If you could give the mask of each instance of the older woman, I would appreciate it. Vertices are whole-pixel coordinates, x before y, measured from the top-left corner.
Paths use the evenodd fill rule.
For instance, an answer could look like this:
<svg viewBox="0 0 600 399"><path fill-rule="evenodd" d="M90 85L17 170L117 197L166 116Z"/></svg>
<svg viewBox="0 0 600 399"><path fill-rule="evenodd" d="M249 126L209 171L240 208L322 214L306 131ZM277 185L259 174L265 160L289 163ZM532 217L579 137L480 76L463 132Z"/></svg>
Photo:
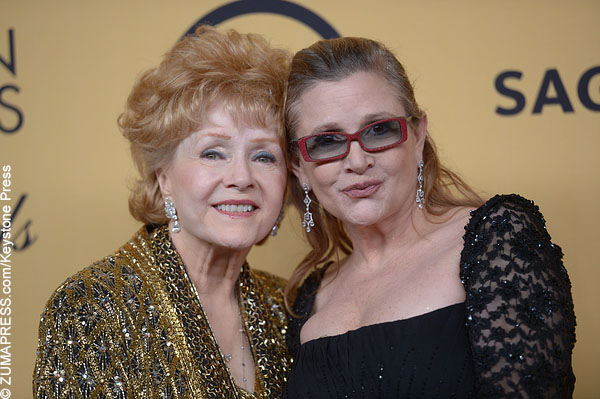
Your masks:
<svg viewBox="0 0 600 399"><path fill-rule="evenodd" d="M250 269L245 259L252 246L276 230L286 186L286 157L282 149L283 135L282 121L284 86L290 58L286 51L272 49L262 37L231 32L224 34L203 26L192 36L185 38L170 51L159 66L144 73L134 87L119 122L141 176L130 197L131 215L145 224L123 247L68 279L50 298L41 319L37 359L34 374L34 396L76 398L279 398L290 364L285 344L286 320L283 304L283 279Z"/></svg>
<svg viewBox="0 0 600 399"><path fill-rule="evenodd" d="M291 277L286 293L296 315L287 337L296 360L286 391L287 398L470 398L514 398L569 397L575 384L571 364L575 321L568 277L562 264L560 248L551 243L542 215L530 201L515 195L497 196L484 203L459 177L440 164L435 147L427 132L427 116L418 106L404 68L382 44L367 39L345 38L321 41L295 55L288 82L286 125L293 172L291 186L293 202L303 215L306 236L313 248Z"/></svg>

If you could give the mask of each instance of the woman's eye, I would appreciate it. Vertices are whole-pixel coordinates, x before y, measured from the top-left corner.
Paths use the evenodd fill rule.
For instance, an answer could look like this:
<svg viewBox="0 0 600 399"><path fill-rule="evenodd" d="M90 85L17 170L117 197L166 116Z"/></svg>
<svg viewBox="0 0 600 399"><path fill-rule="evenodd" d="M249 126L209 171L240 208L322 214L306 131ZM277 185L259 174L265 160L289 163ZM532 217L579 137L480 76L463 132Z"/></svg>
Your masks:
<svg viewBox="0 0 600 399"><path fill-rule="evenodd" d="M378 135L385 134L388 132L388 125L385 123L381 123L374 125L369 129L369 133L374 135Z"/></svg>
<svg viewBox="0 0 600 399"><path fill-rule="evenodd" d="M317 146L326 146L337 145L341 143L345 144L346 140L344 136L336 134L326 134L317 136L316 137L314 141Z"/></svg>
<svg viewBox="0 0 600 399"><path fill-rule="evenodd" d="M262 163L272 163L276 162L276 158L272 153L265 151L261 151L253 157L253 160Z"/></svg>
<svg viewBox="0 0 600 399"><path fill-rule="evenodd" d="M200 157L204 159L211 160L216 160L225 159L224 155L218 151L214 150L206 150L201 153Z"/></svg>

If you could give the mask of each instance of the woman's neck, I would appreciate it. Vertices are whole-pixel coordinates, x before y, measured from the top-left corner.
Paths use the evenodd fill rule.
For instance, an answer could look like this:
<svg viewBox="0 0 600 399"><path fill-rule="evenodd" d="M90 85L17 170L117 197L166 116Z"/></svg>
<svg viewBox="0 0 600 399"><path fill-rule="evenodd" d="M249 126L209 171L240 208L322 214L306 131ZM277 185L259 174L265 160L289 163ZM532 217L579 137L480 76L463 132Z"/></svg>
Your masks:
<svg viewBox="0 0 600 399"><path fill-rule="evenodd" d="M353 246L353 251L348 260L352 263L359 263L364 266L376 268L385 263L384 261L398 252L402 252L402 248L409 248L426 234L429 229L430 222L426 218L424 210L413 211L411 210L402 214L395 215L379 222L368 226L356 225L345 225Z"/></svg>
<svg viewBox="0 0 600 399"><path fill-rule="evenodd" d="M190 279L195 286L200 296L224 296L228 297L235 296L235 284L238 279L241 269L251 248L235 249L221 247L209 244L189 235L179 233L175 234L170 233L172 241L180 256L185 266Z"/></svg>

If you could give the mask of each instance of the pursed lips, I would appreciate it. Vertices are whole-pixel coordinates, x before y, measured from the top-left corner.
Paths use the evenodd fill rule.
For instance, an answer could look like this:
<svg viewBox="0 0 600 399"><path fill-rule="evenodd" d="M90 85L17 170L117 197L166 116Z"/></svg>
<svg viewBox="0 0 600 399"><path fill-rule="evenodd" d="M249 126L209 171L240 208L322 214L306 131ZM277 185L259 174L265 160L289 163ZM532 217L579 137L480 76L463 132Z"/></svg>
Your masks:
<svg viewBox="0 0 600 399"><path fill-rule="evenodd" d="M371 180L350 185L341 190L346 195L351 198L364 198L368 197L377 192L383 183L382 181L378 180Z"/></svg>

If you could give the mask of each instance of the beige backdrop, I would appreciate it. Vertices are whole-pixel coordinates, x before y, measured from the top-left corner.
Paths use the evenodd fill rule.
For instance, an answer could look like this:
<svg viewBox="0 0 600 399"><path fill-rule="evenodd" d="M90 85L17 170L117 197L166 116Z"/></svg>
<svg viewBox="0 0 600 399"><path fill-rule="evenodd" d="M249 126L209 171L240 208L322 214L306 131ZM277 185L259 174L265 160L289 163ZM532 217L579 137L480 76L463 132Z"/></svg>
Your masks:
<svg viewBox="0 0 600 399"><path fill-rule="evenodd" d="M597 175L600 113L583 105L578 95L578 83L585 72L600 65L600 43L598 36L599 1L417 1L301 0L296 1L325 19L342 35L364 36L380 40L394 49L414 80L418 100L429 114L430 134L436 139L444 161L485 194L517 192L536 201L546 217L551 235L563 248L572 283L578 325L574 361L577 398L600 397L596 362L600 355L600 314L600 273L592 248L600 221L598 202L600 187ZM11 388L13 398L31 397L31 376L35 355L38 318L48 296L70 274L113 251L128 239L138 226L127 213L127 186L134 175L127 148L115 124L136 75L159 62L162 54L199 18L227 2L206 0L82 1L1 0L0 7L0 58L11 65L9 31L13 31L14 73L0 63L0 125L6 130L16 127L22 114L22 128L12 133L0 132L0 167L10 165L10 174L0 179L0 212L6 204L12 213L22 195L27 195L12 220L11 231L16 245L7 261L1 262L0 324L12 328L0 330L0 389ZM320 38L312 29L291 18L264 13L239 16L220 25L267 35L273 43L295 51ZM251 253L251 264L287 277L305 249L296 215L288 212L281 234ZM524 110L510 117L496 114L496 107L514 108L515 100L495 90L496 76L505 71L520 71L520 78L505 79L505 86L521 93L525 101ZM545 97L557 97L556 79L558 75L574 111L566 112L559 104L547 104L540 113L531 113L545 76L553 79ZM600 73L589 79L589 95L592 103L600 104ZM12 385L4 383L9 371Z"/></svg>

